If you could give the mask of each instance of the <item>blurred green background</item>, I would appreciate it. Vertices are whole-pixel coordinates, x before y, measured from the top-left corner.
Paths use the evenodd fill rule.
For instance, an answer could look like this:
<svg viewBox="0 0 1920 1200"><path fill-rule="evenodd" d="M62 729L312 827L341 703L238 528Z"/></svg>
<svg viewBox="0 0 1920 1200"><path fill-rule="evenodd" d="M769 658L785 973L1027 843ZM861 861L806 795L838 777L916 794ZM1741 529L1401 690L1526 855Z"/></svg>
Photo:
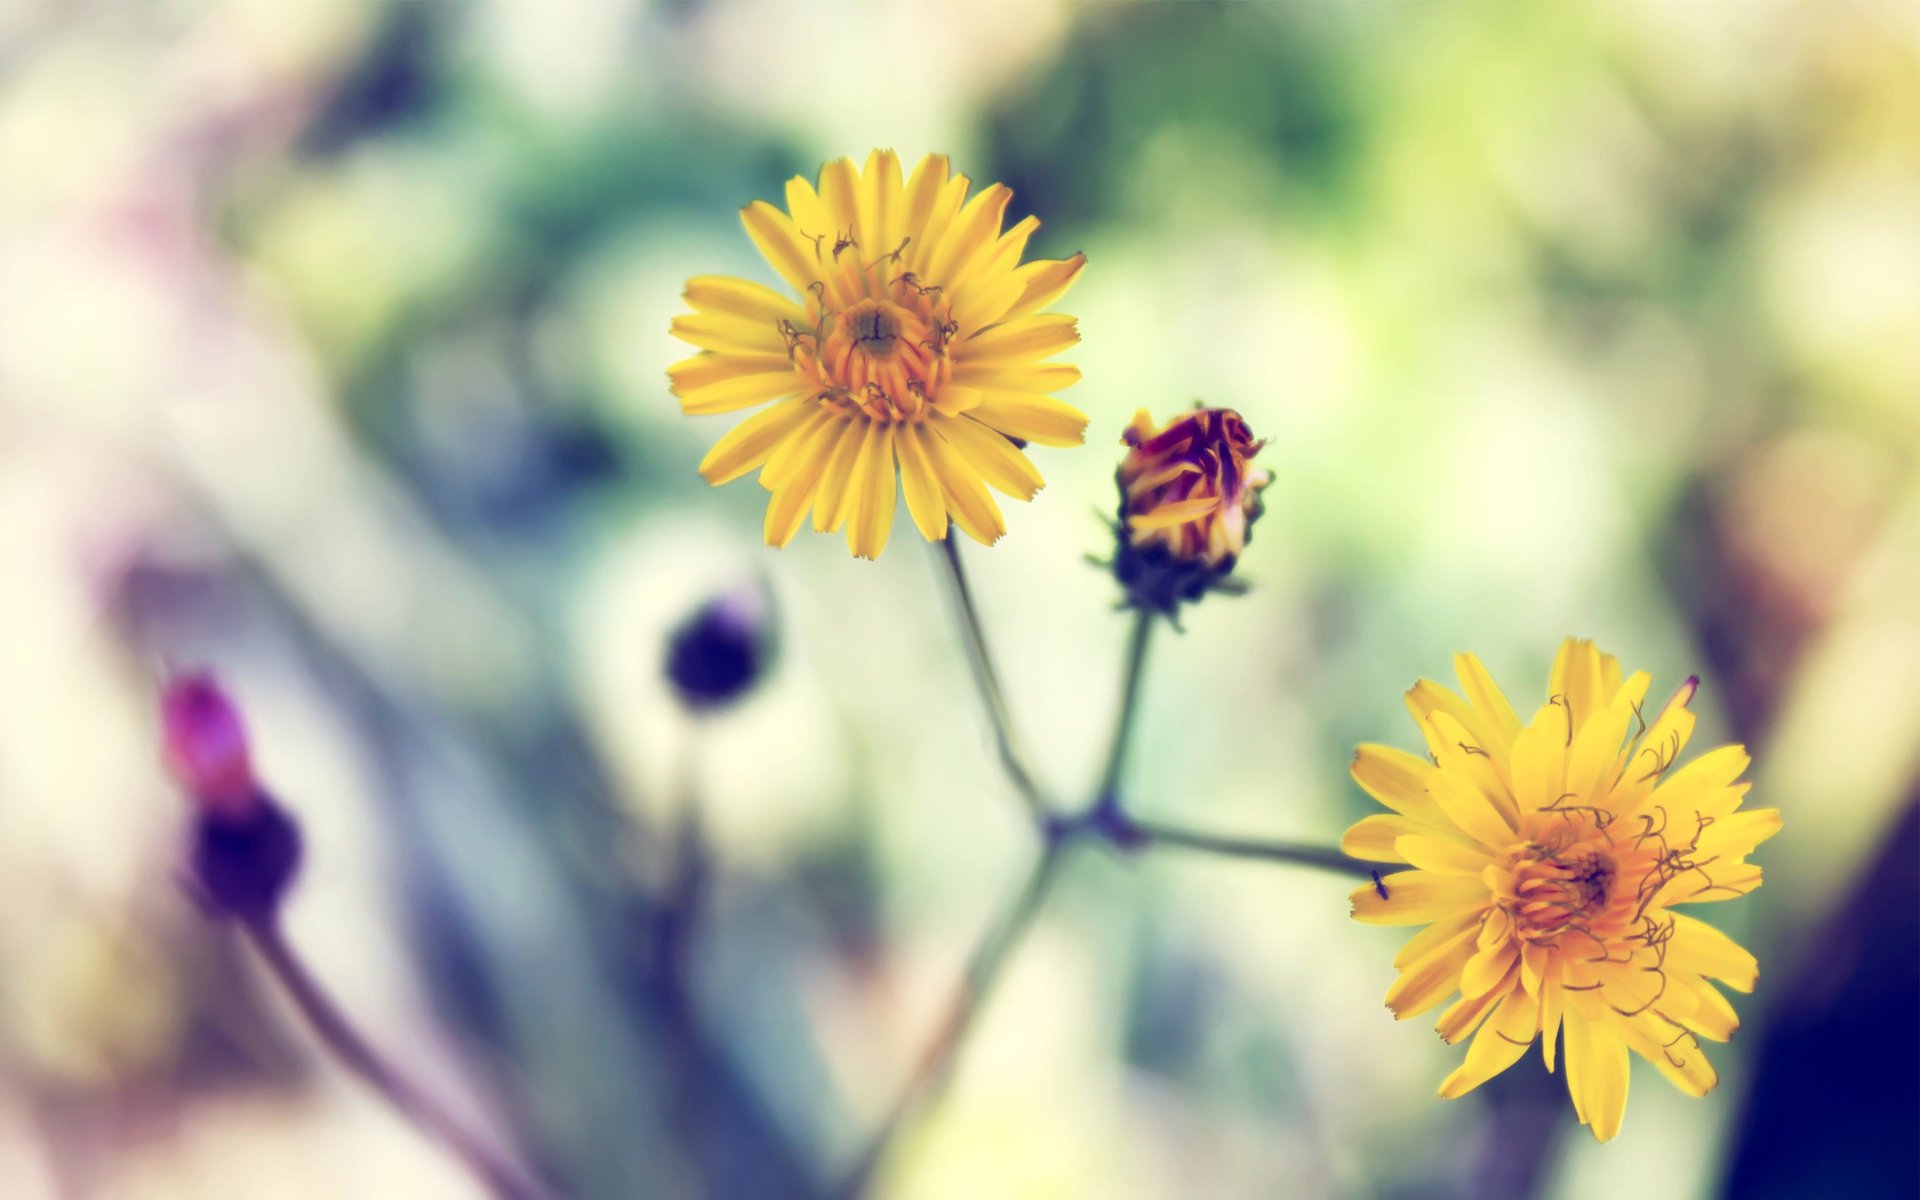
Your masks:
<svg viewBox="0 0 1920 1200"><path fill-rule="evenodd" d="M1252 594L1209 601L1155 649L1129 787L1138 812L1228 832L1329 842L1368 806L1344 774L1355 741L1417 742L1400 692L1472 648L1526 710L1563 635L1591 635L1664 688L1703 675L1701 745L1737 739L1754 749L1755 803L1785 810L1761 893L1708 914L1758 953L1763 974L1708 1100L1687 1100L1640 1063L1622 1137L1595 1146L1535 1057L1465 1101L1432 1097L1458 1051L1381 1007L1401 933L1352 925L1339 877L1176 855L1078 855L966 1049L950 1092L884 1164L879 1190L898 1197L1914 1195L1916 806L1920 755L1920 8L1886 3L1226 4L357 3L9 1L0 25L0 1195L42 1198L468 1196L462 1177L323 1061L231 943L174 886L181 811L154 758L153 687L165 667L212 666L246 706L264 773L307 824L311 851L290 932L380 1043L577 1197L805 1195L855 1155L933 1026L964 958L1035 852L994 760L930 555L906 535L875 565L810 532L779 553L758 546L759 488L707 489L693 466L729 418L684 419L664 386L683 280L714 271L767 279L735 212L831 156L940 150L1044 220L1035 253L1090 258L1064 309L1081 317L1087 447L1035 453L1049 486L971 566L1017 716L1051 789L1084 794L1113 716L1125 622L1100 571L1120 429L1135 408L1233 405L1269 440L1267 510L1243 566ZM779 611L780 666L745 705L695 724L659 673L666 632L708 596L765 581ZM663 934L658 884L691 829L707 863L692 924Z"/></svg>

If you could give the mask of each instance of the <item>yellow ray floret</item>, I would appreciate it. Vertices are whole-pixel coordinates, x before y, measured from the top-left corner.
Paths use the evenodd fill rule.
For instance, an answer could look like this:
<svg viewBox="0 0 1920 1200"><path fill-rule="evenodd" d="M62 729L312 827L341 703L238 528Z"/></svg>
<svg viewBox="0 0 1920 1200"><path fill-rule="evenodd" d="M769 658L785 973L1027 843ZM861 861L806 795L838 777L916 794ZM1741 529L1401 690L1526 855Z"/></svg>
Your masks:
<svg viewBox="0 0 1920 1200"><path fill-rule="evenodd" d="M1648 1060L1679 1089L1700 1097L1718 1082L1701 1040L1726 1041L1739 1022L1715 982L1749 992L1759 976L1755 958L1733 940L1674 906L1735 898L1759 887L1762 872L1746 858L1781 827L1777 809L1741 810L1748 757L1740 746L1721 747L1680 766L1695 720L1687 706L1699 684L1692 678L1649 717L1646 673L1623 678L1618 661L1572 638L1560 648L1544 703L1524 723L1474 656L1456 656L1463 694L1423 679L1406 696L1426 743L1426 758L1378 745L1360 746L1351 772L1357 783L1391 812L1363 818L1346 833L1342 848L1353 857L1405 866L1352 893L1354 917L1376 925L1426 926L1401 950L1386 1004L1401 1019L1446 1004L1436 1027L1448 1043L1472 1038L1463 1063L1439 1085L1442 1096L1460 1097L1517 1061L1538 1036L1547 1068L1555 1069L1558 1043L1575 1112L1602 1142L1616 1136L1625 1110L1630 1052Z"/></svg>
<svg viewBox="0 0 1920 1200"><path fill-rule="evenodd" d="M996 183L971 196L968 177L952 174L945 156L928 155L906 179L892 151L874 151L861 170L848 158L825 165L816 184L798 176L787 183L784 209L757 200L741 214L748 234L790 293L740 279L706 276L690 280L684 297L693 311L674 320L671 332L701 351L668 369L673 392L691 416L760 408L714 444L699 469L714 486L756 471L770 496L764 533L769 545L786 545L810 514L817 532L845 530L853 554L876 558L888 542L899 492L918 531L929 541L945 538L951 524L986 544L1005 533L1004 518L988 488L1027 501L1044 485L1023 445L1072 446L1081 443L1088 418L1053 395L1079 380L1077 368L1050 360L1079 341L1075 318L1044 311L1076 281L1085 259L1020 261L1038 219L1003 227L1011 191Z"/></svg>

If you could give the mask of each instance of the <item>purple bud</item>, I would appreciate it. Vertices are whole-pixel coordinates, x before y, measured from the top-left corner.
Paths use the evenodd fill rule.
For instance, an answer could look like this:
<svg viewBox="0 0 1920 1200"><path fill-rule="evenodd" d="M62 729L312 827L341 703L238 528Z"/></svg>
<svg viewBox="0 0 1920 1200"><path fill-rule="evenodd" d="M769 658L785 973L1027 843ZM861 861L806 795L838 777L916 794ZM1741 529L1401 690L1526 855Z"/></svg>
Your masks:
<svg viewBox="0 0 1920 1200"><path fill-rule="evenodd" d="M246 813L238 818L204 809L196 815L190 834L189 869L200 898L214 911L248 921L264 921L272 918L298 872L302 855L301 830L290 815L268 795L256 792Z"/></svg>
<svg viewBox="0 0 1920 1200"><path fill-rule="evenodd" d="M211 814L235 818L244 816L256 805L259 789L253 773L246 732L237 709L208 673L193 673L171 679L162 695L162 754L169 772L198 807Z"/></svg>
<svg viewBox="0 0 1920 1200"><path fill-rule="evenodd" d="M696 710L712 710L730 705L746 694L764 673L775 652L772 620L766 595L758 588L739 590L710 600L675 629L670 638L665 671L685 705Z"/></svg>

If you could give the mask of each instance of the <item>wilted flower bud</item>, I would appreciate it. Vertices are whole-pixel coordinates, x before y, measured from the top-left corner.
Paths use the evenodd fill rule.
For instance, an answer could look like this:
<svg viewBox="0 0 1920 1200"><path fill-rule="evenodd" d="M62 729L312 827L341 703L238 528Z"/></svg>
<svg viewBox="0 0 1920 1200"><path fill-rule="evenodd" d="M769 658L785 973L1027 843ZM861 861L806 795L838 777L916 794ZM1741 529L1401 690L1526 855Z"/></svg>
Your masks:
<svg viewBox="0 0 1920 1200"><path fill-rule="evenodd" d="M1130 450L1116 474L1121 497L1114 571L1132 606L1173 615L1182 601L1197 600L1210 589L1224 587L1250 536L1251 527L1262 511L1259 492L1271 479L1270 473L1249 464L1265 442L1255 440L1240 414L1225 408L1196 408L1156 432L1148 411L1140 410L1122 436Z"/></svg>
<svg viewBox="0 0 1920 1200"><path fill-rule="evenodd" d="M744 696L761 678L774 657L776 646L768 600L762 588L743 588L710 600L679 625L670 636L665 670L680 699L692 710L712 710L728 706Z"/></svg>
<svg viewBox="0 0 1920 1200"><path fill-rule="evenodd" d="M235 706L209 675L192 673L169 682L162 696L162 755L170 772L190 800L193 812L188 867L201 899L216 910L248 921L272 917L299 869L302 839L296 822L261 788L254 777L244 725Z"/></svg>

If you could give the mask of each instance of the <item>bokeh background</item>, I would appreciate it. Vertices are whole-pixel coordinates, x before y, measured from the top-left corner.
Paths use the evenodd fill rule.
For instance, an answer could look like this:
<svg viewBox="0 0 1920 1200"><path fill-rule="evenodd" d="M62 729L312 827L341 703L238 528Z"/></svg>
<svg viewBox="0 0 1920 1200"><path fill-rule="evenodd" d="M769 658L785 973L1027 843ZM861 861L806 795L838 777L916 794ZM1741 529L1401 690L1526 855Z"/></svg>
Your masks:
<svg viewBox="0 0 1920 1200"><path fill-rule="evenodd" d="M1755 800L1786 812L1759 894L1711 913L1763 963L1712 1097L1689 1101L1638 1063L1624 1133L1595 1146L1535 1057L1462 1102L1432 1097L1457 1052L1381 1008L1399 932L1352 925L1338 876L1187 856L1077 855L966 1049L949 1093L882 1166L891 1197L1915 1195L1920 724L1920 10L1908 3L1214 4L358 3L8 0L0 12L0 1189L7 1198L470 1196L457 1171L323 1060L238 949L175 886L182 806L157 770L152 693L168 667L213 667L247 708L262 768L310 832L290 933L373 1036L467 1116L579 1197L808 1195L854 1156L937 1019L956 972L1036 850L992 755L931 559L905 524L877 565L809 532L781 553L758 546L760 490L705 488L693 465L729 419L684 419L663 386L681 283L696 272L763 276L735 210L833 155L942 150L1046 221L1034 249L1091 260L1074 293L1088 447L1037 453L1050 485L971 566L1017 716L1051 790L1085 794L1112 718L1125 622L1100 571L1120 428L1137 406L1235 405L1270 442L1268 509L1243 568L1255 591L1207 603L1155 649L1129 787L1137 811L1225 832L1328 841L1367 806L1344 774L1355 741L1415 742L1400 692L1474 648L1515 696L1539 696L1558 639L1589 634L1667 687L1702 674L1702 734L1753 748ZM739 708L694 722L660 671L667 632L706 598L765 587L782 644L777 668Z"/></svg>

